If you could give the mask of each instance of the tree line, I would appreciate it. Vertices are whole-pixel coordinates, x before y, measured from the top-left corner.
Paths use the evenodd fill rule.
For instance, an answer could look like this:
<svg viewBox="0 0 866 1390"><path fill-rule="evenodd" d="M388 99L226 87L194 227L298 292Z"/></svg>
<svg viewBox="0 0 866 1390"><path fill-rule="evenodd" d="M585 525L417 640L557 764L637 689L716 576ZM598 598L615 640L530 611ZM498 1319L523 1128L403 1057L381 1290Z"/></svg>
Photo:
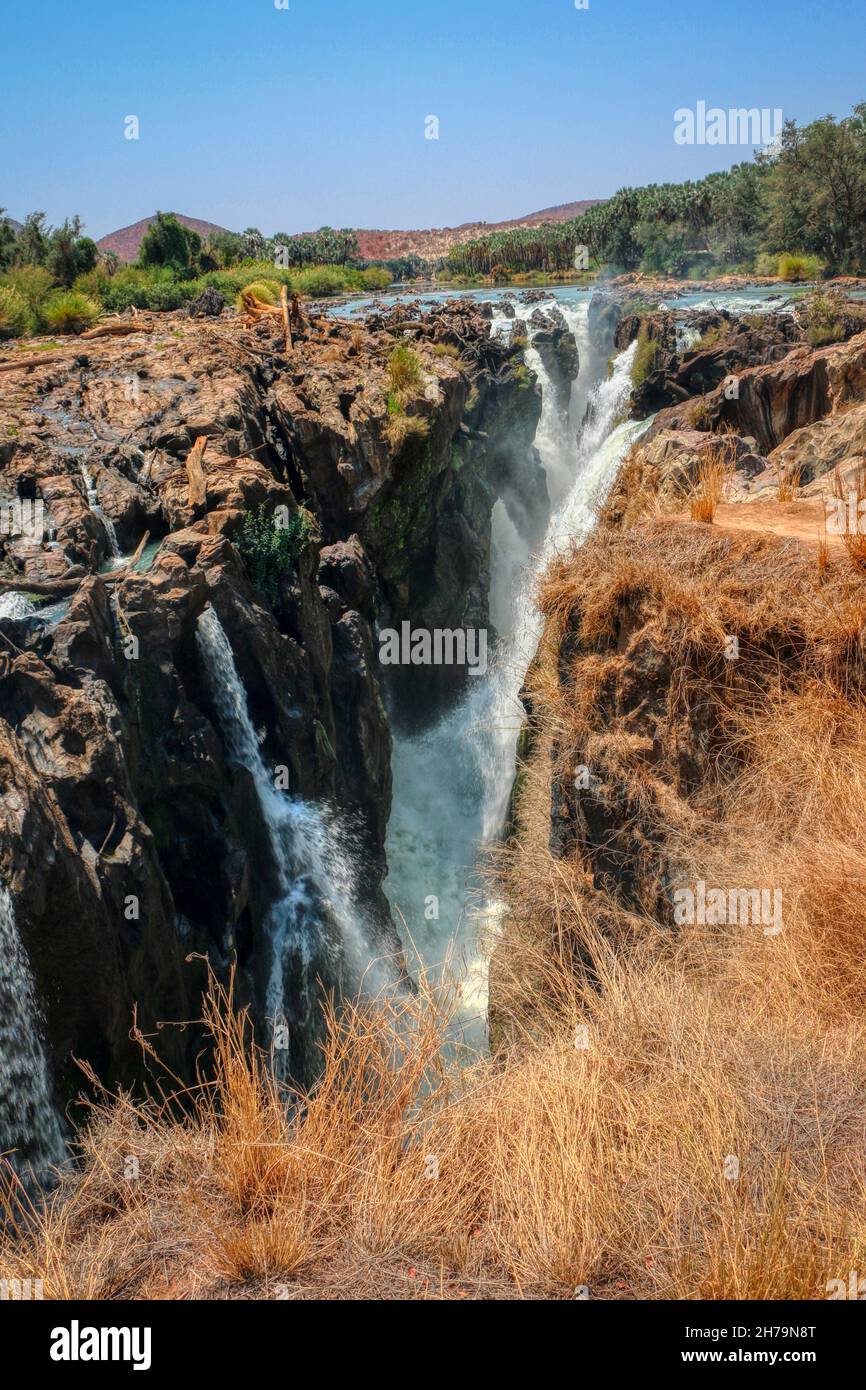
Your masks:
<svg viewBox="0 0 866 1390"><path fill-rule="evenodd" d="M802 261L805 269L837 274L866 272L866 103L860 103L842 120L827 116L801 127L793 119L785 123L775 147L731 168L700 180L622 188L610 199L569 222L497 232L451 249L445 265L449 272L468 276L535 271L558 272L574 270L579 248L586 247L594 265L685 276L727 270L765 274L777 274L780 260Z"/></svg>

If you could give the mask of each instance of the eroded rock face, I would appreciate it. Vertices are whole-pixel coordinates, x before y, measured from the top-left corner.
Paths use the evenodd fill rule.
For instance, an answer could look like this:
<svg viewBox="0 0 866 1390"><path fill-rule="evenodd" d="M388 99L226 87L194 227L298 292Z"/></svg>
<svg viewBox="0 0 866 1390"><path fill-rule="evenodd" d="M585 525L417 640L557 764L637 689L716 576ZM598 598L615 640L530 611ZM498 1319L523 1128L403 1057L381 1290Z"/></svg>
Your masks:
<svg viewBox="0 0 866 1390"><path fill-rule="evenodd" d="M547 489L531 445L540 409L539 392L517 349L490 340L488 316L462 300L425 315L407 303L360 326L321 318L297 333L291 354L272 327L243 328L236 320L140 315L145 331L69 349L68 359L7 374L0 446L2 497L43 502L47 519L44 537L4 536L0 574L6 590L45 587L46 613L18 598L0 622L0 861L42 999L56 1084L63 1099L81 1086L72 1056L87 1058L105 1081L129 1083L141 1073L141 1053L129 1037L134 1005L145 1034L162 1021L198 1018L205 955L222 978L237 957L237 1001L251 1004L264 1041L269 952L268 919L279 877L255 779L233 756L195 632L209 604L227 637L264 764L294 798L332 806L357 861L357 912L373 956L399 952L381 884L391 792L390 734L374 624L401 621L444 627L486 623L491 508L502 495L527 535L538 536L547 517ZM237 548L247 517L273 516L279 508L293 528L272 589L257 588L255 553ZM192 1029L160 1032L159 1047L176 1074L191 1078L199 1039ZM389 359L399 343L416 354L418 374L396 400ZM147 532L161 546L134 571L112 556L134 550ZM407 695L430 716L440 695L428 673ZM310 1059L302 1047L291 1053L301 1070ZM344 978L339 960L325 986ZM417 424L394 428L395 414Z"/></svg>
<svg viewBox="0 0 866 1390"><path fill-rule="evenodd" d="M866 332L841 343L816 350L804 345L793 350L779 361L746 369L738 374L736 395L720 389L708 395L706 402L707 418L713 428L729 425L744 434L754 434L762 451L769 453L795 431L842 411L861 401L866 393Z"/></svg>
<svg viewBox="0 0 866 1390"><path fill-rule="evenodd" d="M572 384L579 371L579 355L576 341L559 307L547 308L538 307L532 314L529 321L533 328L532 342L547 370L553 387L557 406L561 413L567 414L570 401Z"/></svg>

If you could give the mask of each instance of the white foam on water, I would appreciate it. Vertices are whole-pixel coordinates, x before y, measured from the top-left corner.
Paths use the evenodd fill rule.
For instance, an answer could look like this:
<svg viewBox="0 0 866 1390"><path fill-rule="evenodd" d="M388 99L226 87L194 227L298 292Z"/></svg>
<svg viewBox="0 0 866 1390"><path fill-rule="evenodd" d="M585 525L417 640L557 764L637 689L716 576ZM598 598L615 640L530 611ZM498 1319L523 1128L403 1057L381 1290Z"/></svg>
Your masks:
<svg viewBox="0 0 866 1390"><path fill-rule="evenodd" d="M48 1061L42 1040L42 1022L32 970L18 929L12 897L6 885L0 881L0 1151L18 1151L12 1161L23 1176L30 1167L37 1178L45 1179L49 1166L63 1161L65 1150L59 1119L54 1105Z"/></svg>
<svg viewBox="0 0 866 1390"><path fill-rule="evenodd" d="M497 929L502 905L485 901L474 880L478 854L503 831L515 769L517 738L525 715L518 695L541 633L535 598L538 579L557 552L585 539L594 522L596 510L629 447L650 422L616 424L628 400L635 343L618 356L608 379L603 345L591 341L588 326L589 299L573 303L557 302L578 342L580 367L567 420L556 407L546 369L531 341L524 355L542 387L542 408L535 441L548 481L553 513L539 553L530 557L501 502L493 510L490 613L501 638L486 676L472 679L463 700L433 727L411 737L395 730L392 762L394 795L387 842L389 872L385 887L394 909L404 920L411 946L429 969L446 967L460 979L462 1003L459 1020L463 1042L480 1049L486 1040L487 954L478 937ZM430 915L430 898L435 899L438 916ZM577 440L574 420L585 422Z"/></svg>

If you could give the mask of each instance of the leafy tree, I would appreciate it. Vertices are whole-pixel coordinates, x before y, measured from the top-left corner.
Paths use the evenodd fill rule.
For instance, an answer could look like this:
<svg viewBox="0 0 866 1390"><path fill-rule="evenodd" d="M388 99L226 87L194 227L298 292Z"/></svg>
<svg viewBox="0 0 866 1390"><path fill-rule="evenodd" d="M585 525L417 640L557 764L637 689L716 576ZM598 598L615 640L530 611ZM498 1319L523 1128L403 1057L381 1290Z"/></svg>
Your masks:
<svg viewBox="0 0 866 1390"><path fill-rule="evenodd" d="M183 225L175 213L163 213L158 211L154 220L143 237L139 250L138 263L143 266L160 266L172 268L182 277L194 274L201 254L202 242L199 234Z"/></svg>

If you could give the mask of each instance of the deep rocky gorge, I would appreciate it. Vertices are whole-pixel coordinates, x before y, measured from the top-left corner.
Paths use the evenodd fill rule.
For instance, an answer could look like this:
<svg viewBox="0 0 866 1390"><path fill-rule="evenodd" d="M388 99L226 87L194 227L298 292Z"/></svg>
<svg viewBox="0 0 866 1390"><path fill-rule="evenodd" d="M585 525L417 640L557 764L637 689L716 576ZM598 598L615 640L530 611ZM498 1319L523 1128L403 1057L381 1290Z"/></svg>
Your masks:
<svg viewBox="0 0 866 1390"><path fill-rule="evenodd" d="M357 326L339 318L313 317L296 334L291 353L273 326L140 314L128 335L70 343L43 365L34 357L1 376L0 481L5 502L44 502L45 538L4 535L0 575L7 596L0 621L0 869L35 980L57 1099L65 1102L81 1088L80 1058L109 1086L132 1083L147 1071L137 1029L180 1078L193 1078L200 1041L197 1029L161 1026L199 1018L207 961L223 981L237 958L236 1001L251 1004L265 1047L270 916L279 878L255 777L227 744L218 699L195 636L208 604L226 633L265 765L290 797L330 808L336 835L357 866L357 915L371 952L399 960L399 945L382 890L391 789L389 717L427 719L459 690L455 668L401 671L389 686L378 658L376 626L486 627L492 505L500 495L530 544L538 541L548 514L544 475L532 448L541 396L519 348L490 337L489 311L455 300L426 313L404 303ZM245 517L272 522L281 509L293 539L292 560L269 599L254 582L242 545ZM397 344L410 346L422 368L417 380L396 398L388 360ZM545 327L551 364L576 369L574 341L563 323ZM133 569L112 551L130 556L146 533L160 545ZM346 963L337 958L323 987L339 987Z"/></svg>

